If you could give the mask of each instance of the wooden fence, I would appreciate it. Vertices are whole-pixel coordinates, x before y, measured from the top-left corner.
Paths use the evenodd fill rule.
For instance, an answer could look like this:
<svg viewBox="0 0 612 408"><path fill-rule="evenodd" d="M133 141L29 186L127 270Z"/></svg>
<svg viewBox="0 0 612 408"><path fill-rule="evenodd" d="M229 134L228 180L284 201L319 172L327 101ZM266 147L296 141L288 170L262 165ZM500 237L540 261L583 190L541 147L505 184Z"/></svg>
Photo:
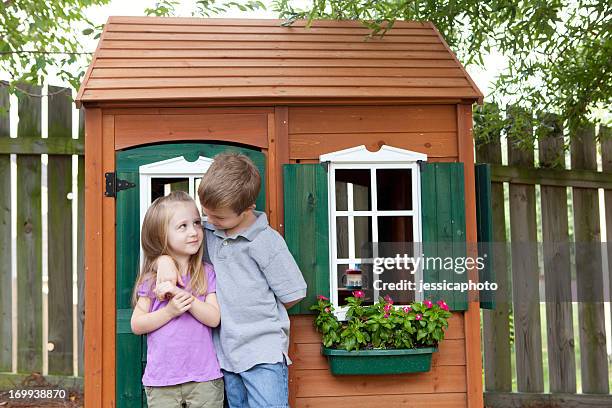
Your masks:
<svg viewBox="0 0 612 408"><path fill-rule="evenodd" d="M41 96L41 87L25 85L18 86L26 93L18 93L18 115L17 138L10 138L9 94L4 82L0 88L0 388L12 388L25 375L35 372L46 374L63 381L83 374L83 305L84 175L82 115L77 139L73 139L71 89L48 86L48 96ZM48 138L42 138L41 120L42 102L45 97L48 103ZM75 192L73 186L73 166L78 166L78 186ZM11 195L11 173L16 171L16 189ZM73 208L76 204L75 212L79 215L73 218ZM47 238L43 240L44 225Z"/></svg>
<svg viewBox="0 0 612 408"><path fill-rule="evenodd" d="M604 308L604 281L612 282L612 246L594 245L601 241L599 194L598 189L604 189L607 241L612 240L612 132L603 126L599 130L602 171L598 171L595 125L582 127L570 135L571 168L565 167L564 133L561 119L553 115L540 116L539 128L512 129L526 136L538 131L538 141L519 149L516 137L509 136L505 139L507 143L508 165L502 165L502 149L499 133L487 143L477 145L477 162L492 163L492 194L494 241L500 243L511 241L510 252L494 259L500 291L509 294L507 301L499 301L495 310L483 312L484 373L485 379L485 406L493 408L520 407L612 407L612 398L610 394ZM514 321L515 372L516 384L513 389L513 373L511 335L511 313ZM574 255L560 246L569 240L583 245ZM540 287L543 283L546 295L545 316L540 315ZM538 243L538 224L541 229L540 260L537 248L527 248ZM529 114L515 109L509 115L514 119ZM515 253L519 244L533 256ZM509 200L508 211L505 206L504 191L505 183ZM548 359L543 358L543 341L547 342ZM604 272L602 259L607 259L611 261ZM535 146L538 154L538 166L534 165ZM572 322L577 311L578 331ZM572 292L581 302L572 304ZM539 204L535 199L539 185ZM543 374L548 372L548 385ZM579 364L576 356L579 345Z"/></svg>
<svg viewBox="0 0 612 408"><path fill-rule="evenodd" d="M77 139L72 138L72 105L69 88L48 87L48 138L41 138L42 97L23 95L18 96L19 121L16 138L10 138L9 115L0 113L0 388L16 381L21 373L39 372L60 378L83 375L83 233L84 153L82 114ZM486 406L498 408L526 406L611 406L603 301L579 303L579 330L575 334L572 322L574 312L572 302L546 302L548 360L543 359L539 289L540 277L538 258L515 256L510 269L506 267L510 259L495 257L499 290L512 294L512 302L499 302L495 311L484 311L483 327ZM507 144L508 165L502 165L502 148L499 137L477 147L477 161L492 163L492 182L494 240L531 243L538 242L536 226L541 225L544 248L544 282L546 291L567 298L572 289L572 261L566 253L547 247L546 243L574 240L578 242L597 242L601 240L598 189L604 188L608 240L612 241L612 149L609 129L600 129L603 172L598 171L594 126L583 128L572 138L571 169L564 169L563 130L558 118L548 115L541 122L549 135L538 140L538 168L534 166L534 147L520 150L510 137ZM578 253L575 259L576 284L581 299L603 299L602 253ZM513 392L513 377L510 315L514 317L517 392ZM47 174L47 203L43 203L43 155L48 155ZM11 158L16 164L16 201L11 199ZM580 346L581 393L577 393L576 344ZM0 85L0 106L8 110L9 102L7 88ZM73 192L72 168L75 161L78 165L78 187ZM41 95L41 88L23 85L28 94ZM504 183L509 189L509 214L505 210ZM47 250L43 251L43 220L47 225ZM549 375L549 392L545 394L544 363ZM608 245L608 275L612 266L612 252ZM541 203L536 203L536 188L539 184ZM72 214L75 198L78 204L76 219ZM568 213L568 186L573 196ZM13 243L12 225L16 226L16 239ZM525 127L521 132L530 134L535 130ZM41 211L48 206L46 217Z"/></svg>

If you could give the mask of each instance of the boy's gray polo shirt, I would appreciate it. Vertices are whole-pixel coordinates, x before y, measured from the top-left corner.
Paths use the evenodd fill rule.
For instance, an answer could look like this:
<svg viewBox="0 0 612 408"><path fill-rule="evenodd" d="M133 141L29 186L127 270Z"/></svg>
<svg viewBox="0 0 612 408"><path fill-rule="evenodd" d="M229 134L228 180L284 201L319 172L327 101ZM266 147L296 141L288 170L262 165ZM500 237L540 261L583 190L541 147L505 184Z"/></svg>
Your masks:
<svg viewBox="0 0 612 408"><path fill-rule="evenodd" d="M221 324L212 334L220 366L225 370L238 373L245 371L258 364L282 362L284 357L291 363L288 357L289 335L290 322L287 312L283 304L303 298L306 294L306 283L282 236L269 226L265 213L253 211L257 218L253 224L235 236L227 237L224 230L216 230L212 224L205 223L208 253L215 269L217 282L217 296L221 313Z"/></svg>

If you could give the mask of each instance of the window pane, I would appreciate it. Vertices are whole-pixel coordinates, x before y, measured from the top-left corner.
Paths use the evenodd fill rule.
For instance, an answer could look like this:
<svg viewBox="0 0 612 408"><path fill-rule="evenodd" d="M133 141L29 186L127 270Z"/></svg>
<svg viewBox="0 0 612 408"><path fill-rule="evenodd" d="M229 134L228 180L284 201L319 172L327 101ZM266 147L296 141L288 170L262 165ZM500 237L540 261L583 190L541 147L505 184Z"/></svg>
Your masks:
<svg viewBox="0 0 612 408"><path fill-rule="evenodd" d="M370 258L371 256L372 228L372 217L367 217L359 216L354 218L355 254L355 258Z"/></svg>
<svg viewBox="0 0 612 408"><path fill-rule="evenodd" d="M381 281L376 286L382 289L378 292L380 297L390 296L393 300L395 304L407 304L415 300L415 291L411 290L407 282L415 282L415 276L410 270L391 268L390 269L386 269L384 273L373 278Z"/></svg>
<svg viewBox="0 0 612 408"><path fill-rule="evenodd" d="M371 190L370 169L340 169L335 172L336 182L336 210L341 211L347 210L351 207L349 201L349 189L352 189L353 193L352 208L355 210L364 211L371 210Z"/></svg>
<svg viewBox="0 0 612 408"><path fill-rule="evenodd" d="M189 193L189 178L179 178L173 177L163 178L151 178L151 203L157 198L167 195L173 191L184 191Z"/></svg>
<svg viewBox="0 0 612 408"><path fill-rule="evenodd" d="M414 259L415 247L413 243L395 242L397 243L381 243L377 245L377 254L379 258L390 258L392 262L386 259L384 263L377 261L376 268L377 273L373 275L377 282L375 287L379 289L379 296L384 297L387 295L391 297L396 304L405 304L414 300L414 286L409 286L409 282L415 283L415 273L417 273L418 263L423 261L419 258Z"/></svg>
<svg viewBox="0 0 612 408"><path fill-rule="evenodd" d="M411 216L378 216L378 242L414 242L413 231L413 220Z"/></svg>
<svg viewBox="0 0 612 408"><path fill-rule="evenodd" d="M372 264L363 264L356 268L352 268L347 264L339 264L337 267L337 282L339 306L347 305L346 298L353 296L353 292L357 290L363 291L365 296L363 304L373 304L372 272ZM346 286L347 283L353 282L357 279L355 274L351 274L351 281L348 281L348 274L346 273L348 269L361 269L361 288L354 286Z"/></svg>
<svg viewBox="0 0 612 408"><path fill-rule="evenodd" d="M377 206L378 210L413 210L412 195L412 180L411 169L377 169L376 173L377 187Z"/></svg>
<svg viewBox="0 0 612 408"><path fill-rule="evenodd" d="M349 257L349 253L348 230L348 217L336 217L336 229L337 251L337 258L341 259Z"/></svg>

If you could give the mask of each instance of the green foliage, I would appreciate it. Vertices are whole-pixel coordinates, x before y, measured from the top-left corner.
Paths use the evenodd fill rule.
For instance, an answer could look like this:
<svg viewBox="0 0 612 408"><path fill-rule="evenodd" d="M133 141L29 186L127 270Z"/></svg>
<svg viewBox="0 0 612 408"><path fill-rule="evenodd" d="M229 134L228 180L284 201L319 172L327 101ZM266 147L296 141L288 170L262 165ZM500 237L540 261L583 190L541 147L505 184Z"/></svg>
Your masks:
<svg viewBox="0 0 612 408"><path fill-rule="evenodd" d="M347 298L348 306L345 323L338 321L334 314L334 308L326 297L320 296L317 304L313 305L311 309L319 312L314 322L317 329L322 335L322 342L325 347L343 349L348 351L363 349L402 349L437 346L444 338L445 330L448 326L447 320L452 316L443 300L436 304L426 301L422 303L413 303L407 306L394 307L391 298L380 299L376 304L368 306L362 306L362 298L355 296Z"/></svg>
<svg viewBox="0 0 612 408"><path fill-rule="evenodd" d="M508 66L497 79L489 100L499 102L502 98L527 109L556 113L568 119L570 127L579 126L589 119L602 119L592 116L593 110L602 109L608 113L612 100L612 2L605 0L531 0L521 1L493 0L484 2L477 0L313 0L309 8L304 10L295 8L292 0L274 0L273 7L289 24L296 19L350 19L359 20L372 29L372 35L383 35L398 20L432 21L464 64L485 65L484 57L494 50L507 58Z"/></svg>
<svg viewBox="0 0 612 408"><path fill-rule="evenodd" d="M0 68L6 71L14 84L19 81L40 84L49 71L50 66L59 70L59 76L77 87L91 57L87 50L82 49L80 35L98 35L101 29L86 18L84 12L89 7L108 4L110 0L66 0L22 1L4 0L0 9ZM75 73L75 65L82 68Z"/></svg>

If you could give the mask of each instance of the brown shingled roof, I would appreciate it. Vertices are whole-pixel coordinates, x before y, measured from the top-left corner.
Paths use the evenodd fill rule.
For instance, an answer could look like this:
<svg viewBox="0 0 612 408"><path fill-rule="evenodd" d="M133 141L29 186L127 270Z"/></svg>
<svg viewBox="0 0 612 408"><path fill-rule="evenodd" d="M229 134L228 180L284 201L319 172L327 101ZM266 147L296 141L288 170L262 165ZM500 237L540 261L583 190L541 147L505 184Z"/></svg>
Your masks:
<svg viewBox="0 0 612 408"><path fill-rule="evenodd" d="M388 98L449 98L482 101L483 95L455 57L432 23L399 22L382 38L365 38L371 31L354 21L314 21L309 29L304 21L297 21L290 27L281 27L282 20L225 19L139 17L110 17L107 23L90 66L77 96L77 103L110 101L258 99L303 100L309 98L383 99Z"/></svg>

